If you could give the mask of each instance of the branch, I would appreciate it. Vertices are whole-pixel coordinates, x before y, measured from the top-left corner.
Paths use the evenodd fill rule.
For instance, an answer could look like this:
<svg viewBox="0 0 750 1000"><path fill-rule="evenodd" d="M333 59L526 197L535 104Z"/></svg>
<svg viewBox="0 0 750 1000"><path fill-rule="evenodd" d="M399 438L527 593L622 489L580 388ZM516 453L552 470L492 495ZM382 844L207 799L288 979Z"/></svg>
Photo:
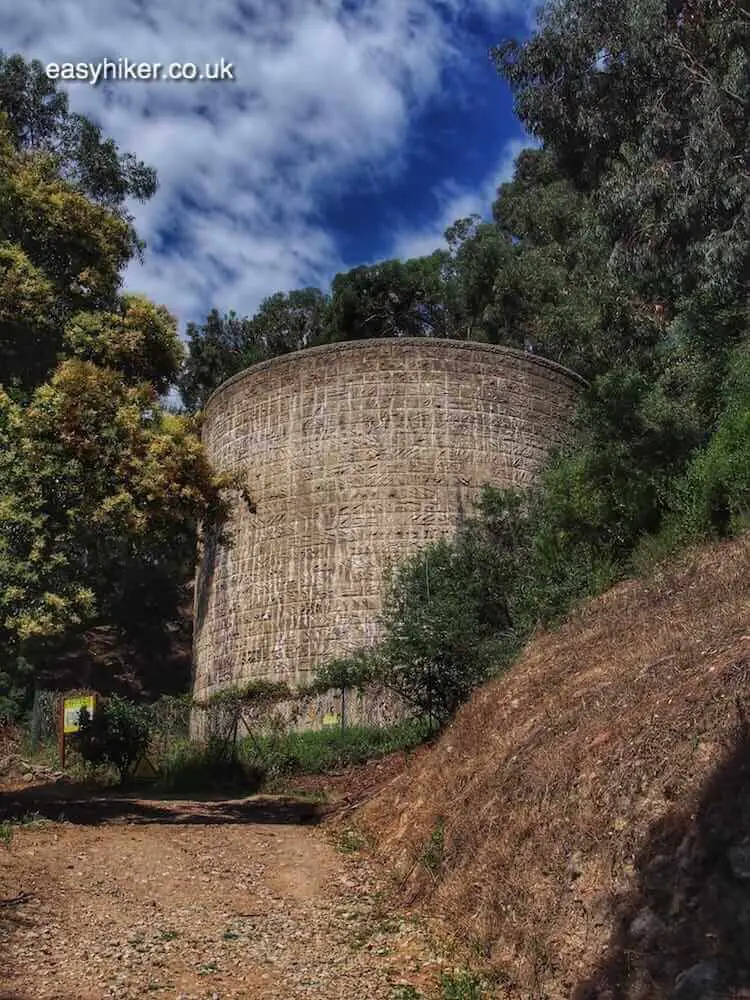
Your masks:
<svg viewBox="0 0 750 1000"><path fill-rule="evenodd" d="M687 70L696 78L705 84L711 85L745 107L748 103L747 99L743 97L724 85L717 82L710 74L706 66L698 61L687 48L681 40L672 38L669 43L672 47L682 54L687 60L690 65L686 66Z"/></svg>

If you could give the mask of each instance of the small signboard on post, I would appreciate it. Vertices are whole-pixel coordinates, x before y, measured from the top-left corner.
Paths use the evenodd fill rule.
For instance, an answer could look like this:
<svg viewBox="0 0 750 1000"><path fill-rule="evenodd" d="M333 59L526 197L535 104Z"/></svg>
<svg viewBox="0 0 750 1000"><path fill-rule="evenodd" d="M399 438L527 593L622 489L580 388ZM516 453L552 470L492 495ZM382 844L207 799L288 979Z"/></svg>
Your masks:
<svg viewBox="0 0 750 1000"><path fill-rule="evenodd" d="M67 735L80 731L80 712L85 709L92 718L96 709L96 693L85 693L63 698L61 705L59 733L59 746L60 764L61 770L65 765L65 739Z"/></svg>
<svg viewBox="0 0 750 1000"><path fill-rule="evenodd" d="M65 734L74 733L80 731L80 712L84 709L88 712L89 716L93 717L95 709L96 696L92 694L82 695L63 699L63 730Z"/></svg>

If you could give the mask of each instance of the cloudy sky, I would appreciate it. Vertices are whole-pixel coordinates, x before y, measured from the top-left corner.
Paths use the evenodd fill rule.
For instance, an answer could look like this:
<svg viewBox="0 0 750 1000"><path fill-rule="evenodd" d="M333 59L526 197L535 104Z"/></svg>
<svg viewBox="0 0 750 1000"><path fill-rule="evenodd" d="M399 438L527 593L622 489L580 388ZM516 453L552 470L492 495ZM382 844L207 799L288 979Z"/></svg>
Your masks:
<svg viewBox="0 0 750 1000"><path fill-rule="evenodd" d="M161 187L150 203L132 206L140 235L149 243L144 264L132 264L125 284L167 305L181 321L202 320L211 307L250 315L266 295L308 285L325 288L335 272L380 259L427 253L442 243L442 231L456 218L474 211L487 215L498 183L507 177L524 142L509 92L489 61L488 47L529 30L533 14L527 0L54 0L24 0L0 10L0 37L4 51L50 63L127 59L159 63L191 62L199 68L225 60L233 64L235 81L114 81L93 86L86 82L65 83L73 109L90 115L121 146L157 168Z"/></svg>

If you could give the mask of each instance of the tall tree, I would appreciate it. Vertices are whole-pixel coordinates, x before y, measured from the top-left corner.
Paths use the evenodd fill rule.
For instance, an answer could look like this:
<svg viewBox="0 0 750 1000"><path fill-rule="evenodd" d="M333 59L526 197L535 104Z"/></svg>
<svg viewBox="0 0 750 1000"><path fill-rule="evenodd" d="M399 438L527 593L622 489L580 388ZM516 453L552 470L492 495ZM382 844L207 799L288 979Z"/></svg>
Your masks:
<svg viewBox="0 0 750 1000"><path fill-rule="evenodd" d="M129 224L107 208L96 204L60 176L56 160L51 154L16 149L9 135L8 120L0 110L0 323L0 385L17 385L27 390L50 375L61 349L65 325L74 313L114 305L120 281L120 271L134 253Z"/></svg>
<svg viewBox="0 0 750 1000"><path fill-rule="evenodd" d="M327 297L317 288L305 288L286 293L278 293L264 299L254 317L241 319L233 311L223 317L214 308L203 324L189 323L188 328L188 357L179 381L181 396L186 407L191 413L201 408L214 390L230 376L257 362L311 346L324 340L328 306Z"/></svg>
<svg viewBox="0 0 750 1000"><path fill-rule="evenodd" d="M503 329L495 308L496 299L495 284L499 273L509 265L513 255L513 249L510 241L497 225L481 221L481 216L474 215L454 221L445 234L449 249L443 268L443 293L450 316L451 335L461 339L509 343L518 346L522 341L513 333L509 337L507 327Z"/></svg>
<svg viewBox="0 0 750 1000"><path fill-rule="evenodd" d="M119 293L121 269L138 247L129 220L120 207L125 190L111 170L113 147L103 139L104 159L82 141L68 159L69 127L79 137L93 134L85 123L65 119L65 102L31 68L25 74L17 59L0 65L0 99L10 102L12 120L0 105L0 548L0 712L8 711L8 696L23 696L27 665L36 665L56 644L94 624L105 622L133 635L164 628L175 615L180 587L194 562L197 522L223 517L225 480L214 475L201 448L194 420L164 412L158 396L174 384L184 355L173 316L142 297ZM13 70L19 82L20 96L8 86Z"/></svg>
<svg viewBox="0 0 750 1000"><path fill-rule="evenodd" d="M103 137L100 128L84 116L70 112L67 95L45 74L43 65L38 61L27 62L19 55L6 56L0 50L0 107L7 117L9 139L16 149L47 153L54 157L58 174L91 200L125 216L123 206L126 199L146 200L155 194L157 186L156 172L130 153L121 153L112 139Z"/></svg>
<svg viewBox="0 0 750 1000"><path fill-rule="evenodd" d="M214 308L203 324L189 323L187 328L188 352L179 380L179 388L183 403L189 413L201 409L213 391L225 380L249 365L264 358L265 354L259 346L253 342L250 319L240 319L233 311L224 317Z"/></svg>
<svg viewBox="0 0 750 1000"><path fill-rule="evenodd" d="M327 296L319 289L310 287L272 295L262 302L250 325L251 339L265 357L273 357L303 349L321 342L325 336L329 305Z"/></svg>
<svg viewBox="0 0 750 1000"><path fill-rule="evenodd" d="M493 322L499 338L506 343L527 342L535 351L572 368L588 379L608 368L616 360L651 350L660 329L653 316L625 296L607 268L612 242L598 219L592 197L578 190L563 173L553 149L527 149L519 156L513 179L500 187L492 210L497 226L511 246L506 260L495 276L493 305L486 313Z"/></svg>
<svg viewBox="0 0 750 1000"><path fill-rule="evenodd" d="M388 337L421 336L448 336L442 290L441 270L445 255L436 254L427 257L405 260L389 260L373 265L361 266L337 275L333 280L331 295L329 337L332 341Z"/></svg>
<svg viewBox="0 0 750 1000"><path fill-rule="evenodd" d="M644 533L657 533L675 498L674 482L698 449L710 439L724 406L723 390L730 361L748 333L748 275L750 271L750 180L748 48L750 17L742 0L626 0L617 6L594 0L552 0L541 14L538 31L525 42L506 42L495 51L498 67L512 86L522 123L540 140L571 191L582 197L583 245L573 231L565 240L565 247L590 245L595 258L571 274L599 282L604 310L597 337L603 350L593 366L581 448L553 471L544 504L545 536L555 553L588 538L621 562ZM597 277L597 242L607 266Z"/></svg>
<svg viewBox="0 0 750 1000"><path fill-rule="evenodd" d="M627 0L615 6L592 0L557 0L546 7L537 33L527 42L508 42L495 51L498 66L515 91L517 112L528 129L554 151L566 177L577 187L594 193L598 215L612 242L610 267L624 291L666 310L673 354L690 352L700 370L706 360L718 373L717 354L725 369L730 350L747 328L747 276L750 271L749 71L750 19L745 0Z"/></svg>

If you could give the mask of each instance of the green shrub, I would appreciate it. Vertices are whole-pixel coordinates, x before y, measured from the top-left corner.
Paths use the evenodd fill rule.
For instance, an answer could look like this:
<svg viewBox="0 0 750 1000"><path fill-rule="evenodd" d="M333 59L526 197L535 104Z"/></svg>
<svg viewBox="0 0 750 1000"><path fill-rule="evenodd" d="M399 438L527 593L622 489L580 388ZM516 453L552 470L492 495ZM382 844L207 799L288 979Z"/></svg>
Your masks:
<svg viewBox="0 0 750 1000"><path fill-rule="evenodd" d="M89 767L95 768L104 765L111 765L117 770L121 784L125 783L131 769L148 745L150 733L150 714L146 706L136 704L117 695L113 695L101 703L93 717L84 708L80 714L80 729L72 738L71 745L80 755Z"/></svg>
<svg viewBox="0 0 750 1000"><path fill-rule="evenodd" d="M686 539L703 535L727 537L745 530L750 522L750 351L746 348L735 354L723 392L724 406L715 430L705 447L696 454L680 484L677 520Z"/></svg>
<svg viewBox="0 0 750 1000"><path fill-rule="evenodd" d="M688 545L710 538L732 537L750 528L750 350L744 346L733 355L721 392L722 406L712 434L701 448L697 449L683 474L675 476L670 493L670 511L659 531L642 537L633 554L631 565L638 573L645 573L654 565Z"/></svg>
<svg viewBox="0 0 750 1000"><path fill-rule="evenodd" d="M481 979L469 972L462 971L454 973L444 973L441 978L442 1000L482 1000L487 996L484 985Z"/></svg>
<svg viewBox="0 0 750 1000"><path fill-rule="evenodd" d="M325 692L333 689L358 690L363 690L370 684L377 679L378 669L377 663L370 649L362 648L347 656L330 661L317 669L315 673L314 690Z"/></svg>
<svg viewBox="0 0 750 1000"><path fill-rule="evenodd" d="M439 725L449 719L477 685L486 680L495 669L500 651L513 635L508 599L514 585L517 565L512 538L489 540L482 526L469 521L453 540L442 540L423 549L398 566L386 589L382 616L383 638L378 649L381 681L411 704L416 712ZM518 516L518 501L508 495L501 495L510 519Z"/></svg>
<svg viewBox="0 0 750 1000"><path fill-rule="evenodd" d="M25 719L30 715L33 695L33 665L22 656L8 653L0 641L0 725L12 725Z"/></svg>

